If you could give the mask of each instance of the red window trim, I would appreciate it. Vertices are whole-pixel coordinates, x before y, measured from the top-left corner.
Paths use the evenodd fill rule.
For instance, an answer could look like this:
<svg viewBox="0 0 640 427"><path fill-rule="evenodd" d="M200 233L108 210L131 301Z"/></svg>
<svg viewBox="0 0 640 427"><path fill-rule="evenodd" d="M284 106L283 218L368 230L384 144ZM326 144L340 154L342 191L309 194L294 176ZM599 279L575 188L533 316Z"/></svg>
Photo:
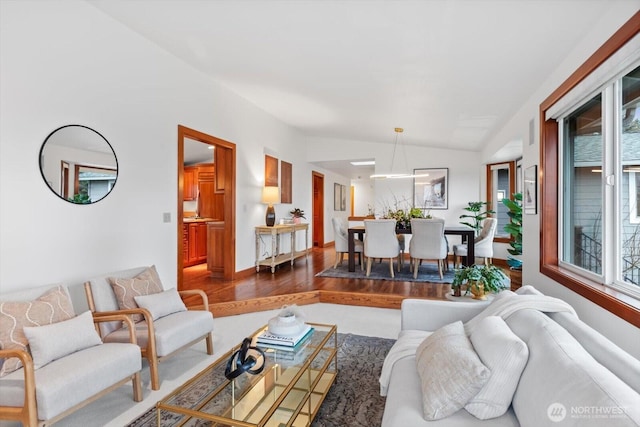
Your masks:
<svg viewBox="0 0 640 427"><path fill-rule="evenodd" d="M640 32L640 11L634 14L627 22L590 57L561 85L546 99L540 104L540 162L541 204L540 227L541 248L540 261L540 272L621 318L640 328L640 301L610 288L601 283L590 281L559 266L558 245L558 202L557 189L559 188L558 125L555 120L545 121L546 111L565 95L627 42Z"/></svg>

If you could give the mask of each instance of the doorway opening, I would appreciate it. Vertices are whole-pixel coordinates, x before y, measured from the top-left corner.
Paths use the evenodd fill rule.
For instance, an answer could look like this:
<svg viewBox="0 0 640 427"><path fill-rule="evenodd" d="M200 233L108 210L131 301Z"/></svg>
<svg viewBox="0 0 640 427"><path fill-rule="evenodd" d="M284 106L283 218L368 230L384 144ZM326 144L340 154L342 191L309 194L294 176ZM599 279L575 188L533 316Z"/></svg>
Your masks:
<svg viewBox="0 0 640 427"><path fill-rule="evenodd" d="M178 289L182 289L185 263L189 264L190 251L206 258L207 268L210 275L233 281L235 274L235 216L236 194L236 148L235 144L178 124L178 162L177 169L178 181L177 234L177 279ZM204 162L201 177L198 171L200 167L192 171L190 167L185 168L185 159L190 157L189 149L195 144L200 143L213 147L211 161ZM191 241L189 231L193 231L194 241ZM190 217L185 221L185 211Z"/></svg>
<svg viewBox="0 0 640 427"><path fill-rule="evenodd" d="M314 171L312 171L312 189L313 193L312 214L312 227L313 231L312 233L313 247L324 247L324 175Z"/></svg>

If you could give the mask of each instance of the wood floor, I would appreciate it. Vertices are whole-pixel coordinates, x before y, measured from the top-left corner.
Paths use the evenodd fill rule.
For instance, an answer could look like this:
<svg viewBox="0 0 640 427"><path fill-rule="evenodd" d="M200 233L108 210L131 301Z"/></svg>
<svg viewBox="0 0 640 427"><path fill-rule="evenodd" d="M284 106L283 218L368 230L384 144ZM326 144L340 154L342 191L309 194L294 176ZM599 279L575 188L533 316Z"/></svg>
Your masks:
<svg viewBox="0 0 640 427"><path fill-rule="evenodd" d="M202 289L207 293L211 312L216 316L225 316L279 308L287 304L303 305L320 302L388 308L400 308L401 301L406 298L445 299L445 294L450 291L450 286L446 284L365 279L350 279L315 277L317 273L332 266L335 259L334 248L312 248L307 258L299 258L293 266L284 263L272 274L268 268L261 269L258 274L254 270L238 273L239 278L233 281L226 281L210 277L205 264L198 265L184 269L183 289Z"/></svg>

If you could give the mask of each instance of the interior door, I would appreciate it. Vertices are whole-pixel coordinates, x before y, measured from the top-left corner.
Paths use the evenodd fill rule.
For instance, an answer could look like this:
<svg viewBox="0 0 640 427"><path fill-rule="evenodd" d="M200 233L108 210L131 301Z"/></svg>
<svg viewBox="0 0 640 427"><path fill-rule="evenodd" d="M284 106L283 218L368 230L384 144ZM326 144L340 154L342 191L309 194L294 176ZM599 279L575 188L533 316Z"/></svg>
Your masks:
<svg viewBox="0 0 640 427"><path fill-rule="evenodd" d="M178 124L178 190L177 225L178 230L177 249L177 276L178 289L182 289L183 279L184 258L185 248L183 221L184 213L184 180L185 140L190 139L214 146L216 170L215 179L207 180L202 183L207 187L200 190L206 190L208 194L213 194L216 202L209 213L213 218L222 220L222 232L223 238L210 239L211 244L207 243L207 251L213 255L225 253L222 271L215 270L215 276L219 275L226 280L233 280L235 273L235 266L236 248L235 241L236 167L236 145L232 143L183 126Z"/></svg>
<svg viewBox="0 0 640 427"><path fill-rule="evenodd" d="M312 173L313 201L312 212L313 210L312 231L313 247L324 247L324 175L314 171Z"/></svg>

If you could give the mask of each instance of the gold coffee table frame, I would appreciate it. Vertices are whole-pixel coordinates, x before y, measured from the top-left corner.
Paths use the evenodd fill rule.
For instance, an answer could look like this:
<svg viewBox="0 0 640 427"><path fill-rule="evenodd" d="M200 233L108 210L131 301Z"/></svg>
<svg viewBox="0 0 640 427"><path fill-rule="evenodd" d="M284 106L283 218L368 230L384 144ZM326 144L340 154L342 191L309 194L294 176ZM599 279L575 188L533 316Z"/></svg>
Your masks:
<svg viewBox="0 0 640 427"><path fill-rule="evenodd" d="M337 375L337 325L307 323L315 329L311 336L302 343L296 351L276 350L258 344L265 352L265 369L258 375L243 374L234 380L227 380L223 374L228 360L241 344L236 345L228 352L156 404L158 426L160 426L163 411L171 413L177 426L189 426L200 420L213 421L212 426L269 427L310 426ZM254 338L268 327L263 326L250 336Z"/></svg>

